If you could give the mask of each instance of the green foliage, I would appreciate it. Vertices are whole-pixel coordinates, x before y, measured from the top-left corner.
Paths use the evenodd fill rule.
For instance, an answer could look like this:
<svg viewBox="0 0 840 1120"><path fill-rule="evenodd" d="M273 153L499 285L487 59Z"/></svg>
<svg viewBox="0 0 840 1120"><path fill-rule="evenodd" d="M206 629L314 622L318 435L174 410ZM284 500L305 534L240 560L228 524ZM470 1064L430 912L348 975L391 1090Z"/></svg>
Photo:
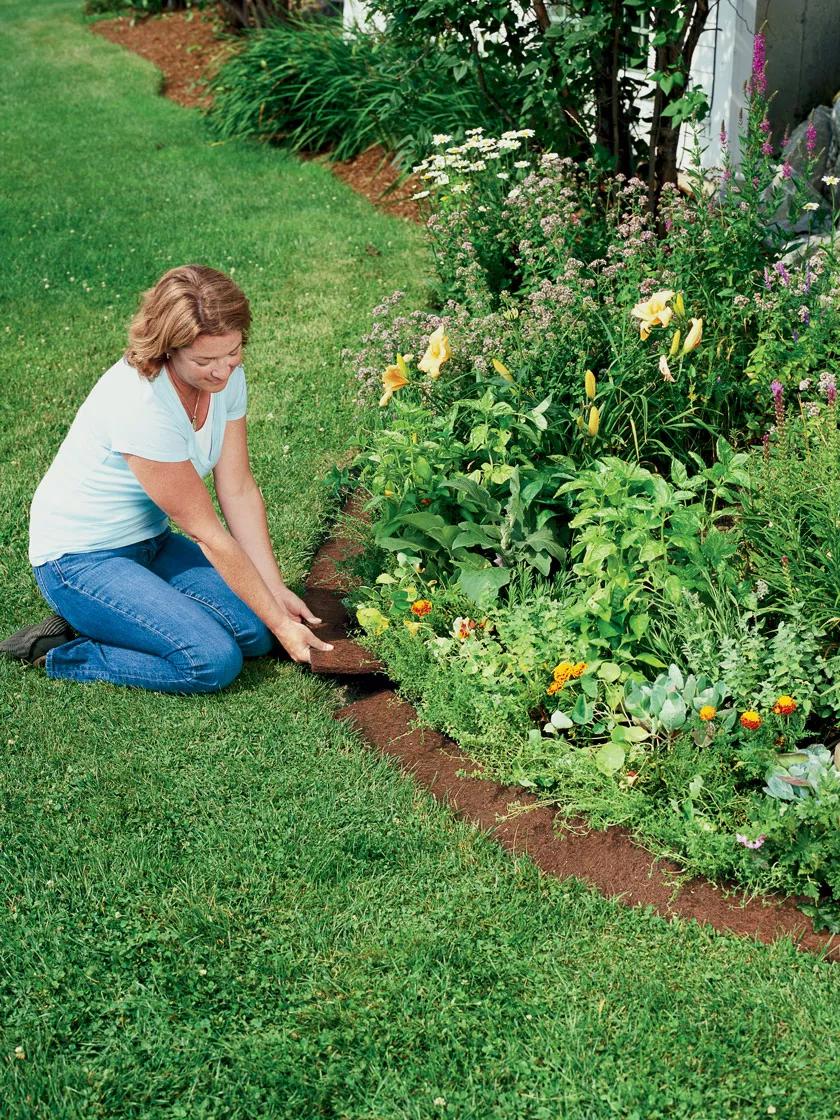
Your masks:
<svg viewBox="0 0 840 1120"><path fill-rule="evenodd" d="M221 138L250 137L277 142L295 151L318 152L328 148L336 160L348 159L374 144L381 144L405 165L418 158L430 147L433 134L461 122L496 121L468 91L454 92L432 57L422 56L410 63L385 39L345 31L336 23L316 21L269 27L249 35L245 47L221 67L211 83L214 99L210 114L210 126Z"/></svg>
<svg viewBox="0 0 840 1120"><path fill-rule="evenodd" d="M705 17L704 4L688 0L676 5L662 0L638 0L617 4L609 0L569 0L561 5L490 0L475 0L467 6L457 0L372 0L371 9L386 18L386 35L410 55L432 50L453 88L475 90L496 109L507 128L534 127L545 145L575 158L595 154L600 162L627 172L652 157L647 144L632 137L645 108L653 117L653 137L691 117L703 118L707 104L700 88L687 88L693 47L687 45L692 23L701 28ZM651 47L657 60L652 73L648 65Z"/></svg>
<svg viewBox="0 0 840 1120"><path fill-rule="evenodd" d="M125 11L132 11L140 15L156 15L164 12L202 8L206 5L207 0L85 0L84 7L85 15L95 15L118 14Z"/></svg>
<svg viewBox="0 0 840 1120"><path fill-rule="evenodd" d="M811 379L803 379L797 406L785 408L780 396L777 423L772 437L768 437L766 453L751 457L752 483L744 509L743 523L746 544L754 573L767 587L768 602L784 613L795 602L816 625L834 630L840 621L840 484L840 441L833 375L823 375L823 393L813 391Z"/></svg>
<svg viewBox="0 0 840 1120"><path fill-rule="evenodd" d="M488 387L480 397L456 400L444 415L433 416L420 404L401 399L394 411L391 424L370 433L367 449L359 459L360 481L375 495L368 507L374 518L373 541L379 549L392 552L409 550L419 552L435 577L454 576L478 598L495 585L496 592L509 581L510 570L523 563L545 576L565 557L563 511L554 500L558 485L569 476L566 464L544 459L547 425L545 414L551 400L544 400L531 407L501 378L498 386Z"/></svg>

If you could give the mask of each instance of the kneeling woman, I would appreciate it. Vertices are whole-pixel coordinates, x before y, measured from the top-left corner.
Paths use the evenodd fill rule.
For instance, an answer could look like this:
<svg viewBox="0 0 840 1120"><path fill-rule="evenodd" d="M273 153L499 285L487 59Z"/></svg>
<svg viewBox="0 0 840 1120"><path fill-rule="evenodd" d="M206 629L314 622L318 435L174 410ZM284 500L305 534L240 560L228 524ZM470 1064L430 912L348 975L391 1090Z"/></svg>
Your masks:
<svg viewBox="0 0 840 1120"><path fill-rule="evenodd" d="M308 627L321 621L284 584L273 555L262 497L250 471L246 432L246 381L240 361L250 325L249 302L227 276L208 267L193 265L170 269L146 295L131 325L126 355L100 378L81 408L32 502L29 555L39 589L58 615L1 643L4 653L44 665L50 677L84 681L97 680L173 693L212 692L234 681L245 657L267 654L278 641L296 662L309 662L311 650L330 649ZM226 526L219 520L203 478L211 472Z"/></svg>

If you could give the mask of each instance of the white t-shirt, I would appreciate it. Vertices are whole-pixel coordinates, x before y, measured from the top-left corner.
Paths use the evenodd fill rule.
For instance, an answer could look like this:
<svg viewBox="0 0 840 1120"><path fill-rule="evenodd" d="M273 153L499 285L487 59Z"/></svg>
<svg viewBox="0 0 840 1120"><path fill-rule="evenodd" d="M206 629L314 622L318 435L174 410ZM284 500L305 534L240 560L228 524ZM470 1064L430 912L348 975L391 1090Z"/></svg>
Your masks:
<svg viewBox="0 0 840 1120"><path fill-rule="evenodd" d="M243 367L236 368L223 389L212 395L210 412L200 432L195 433L165 369L153 381L143 377L123 357L101 377L80 408L51 465L37 489L31 505L29 559L34 567L66 554L117 548L158 535L167 527L168 517L148 496L128 466L123 452L162 462L191 461L202 479L210 473L220 458L226 422L240 418L246 414L247 392Z"/></svg>

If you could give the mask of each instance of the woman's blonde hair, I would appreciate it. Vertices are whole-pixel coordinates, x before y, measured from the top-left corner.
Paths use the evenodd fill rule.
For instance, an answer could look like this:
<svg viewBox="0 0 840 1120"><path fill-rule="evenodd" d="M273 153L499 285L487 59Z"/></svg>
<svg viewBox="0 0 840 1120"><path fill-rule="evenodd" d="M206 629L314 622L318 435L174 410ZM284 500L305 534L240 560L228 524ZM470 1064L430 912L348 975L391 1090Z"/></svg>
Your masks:
<svg viewBox="0 0 840 1120"><path fill-rule="evenodd" d="M207 266L192 264L169 269L143 296L140 307L129 327L129 345L125 353L126 360L143 376L151 380L158 376L170 351L191 345L199 335L220 335L241 331L243 345L247 340L251 319L248 300L236 284L225 274Z"/></svg>

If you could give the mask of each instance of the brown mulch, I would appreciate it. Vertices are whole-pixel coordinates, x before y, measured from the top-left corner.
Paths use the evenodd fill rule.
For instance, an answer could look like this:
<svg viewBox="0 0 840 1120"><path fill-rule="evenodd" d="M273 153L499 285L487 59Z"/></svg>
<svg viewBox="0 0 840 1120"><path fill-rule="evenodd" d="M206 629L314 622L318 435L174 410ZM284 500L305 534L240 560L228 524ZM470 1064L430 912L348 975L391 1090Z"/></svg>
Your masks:
<svg viewBox="0 0 840 1120"><path fill-rule="evenodd" d="M682 869L672 861L652 857L621 827L600 832L589 830L584 821L561 818L525 790L474 776L477 766L454 742L433 731L419 728L417 711L371 673L371 654L344 637L347 618L341 599L348 587L339 563L359 547L335 535L316 554L307 584L307 601L326 624L318 633L335 643L337 654L313 658L312 671L367 682L374 691L339 710L336 717L347 720L371 746L389 757L461 818L487 831L510 853L527 856L545 873L561 878L573 876L587 881L605 895L630 906L651 906L664 918L694 919L724 933L748 936L767 943L787 936L800 948L840 961L840 937L815 931L810 919L791 901L772 896L757 896L745 902L737 892L727 896L721 888L699 877L675 886Z"/></svg>
<svg viewBox="0 0 840 1120"><path fill-rule="evenodd" d="M206 86L207 80L234 48L232 42L219 38L225 30L217 10L208 8L174 12L142 18L124 17L99 21L90 26L94 32L154 63L163 74L163 94L184 107L206 109L211 101Z"/></svg>
<svg viewBox="0 0 840 1120"><path fill-rule="evenodd" d="M207 110L211 100L207 87L207 80L236 47L235 41L225 37L225 28L218 9L206 8L140 18L127 16L97 22L91 25L94 32L154 63L163 74L162 94L185 107ZM420 188L420 181L412 175L392 191L400 175L387 152L378 144L349 160L328 164L335 175L378 208L392 215L418 222L422 221L418 203L410 197Z"/></svg>

